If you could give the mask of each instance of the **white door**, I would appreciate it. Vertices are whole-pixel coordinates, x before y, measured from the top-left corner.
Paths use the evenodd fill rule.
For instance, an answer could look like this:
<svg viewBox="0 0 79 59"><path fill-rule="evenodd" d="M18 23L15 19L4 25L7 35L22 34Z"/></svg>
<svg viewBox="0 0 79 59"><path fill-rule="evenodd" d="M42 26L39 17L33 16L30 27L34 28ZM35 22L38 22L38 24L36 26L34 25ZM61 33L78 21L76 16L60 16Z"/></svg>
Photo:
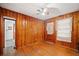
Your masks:
<svg viewBox="0 0 79 59"><path fill-rule="evenodd" d="M5 48L8 47L15 47L15 21L13 20L5 19Z"/></svg>

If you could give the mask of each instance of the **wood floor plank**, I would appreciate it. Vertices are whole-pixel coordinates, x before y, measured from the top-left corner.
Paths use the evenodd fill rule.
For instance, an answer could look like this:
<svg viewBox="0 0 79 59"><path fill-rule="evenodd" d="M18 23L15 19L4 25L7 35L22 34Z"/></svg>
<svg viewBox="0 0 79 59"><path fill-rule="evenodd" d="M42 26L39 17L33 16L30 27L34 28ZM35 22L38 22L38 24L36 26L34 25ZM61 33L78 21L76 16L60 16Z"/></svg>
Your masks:
<svg viewBox="0 0 79 59"><path fill-rule="evenodd" d="M46 42L41 42L34 44L25 46L16 50L14 49L8 48L8 50L6 49L3 51L7 53L3 53L3 55L9 56L13 56L11 55L16 56L79 56L79 53L78 53L75 51L69 48L66 48L55 44L51 44Z"/></svg>

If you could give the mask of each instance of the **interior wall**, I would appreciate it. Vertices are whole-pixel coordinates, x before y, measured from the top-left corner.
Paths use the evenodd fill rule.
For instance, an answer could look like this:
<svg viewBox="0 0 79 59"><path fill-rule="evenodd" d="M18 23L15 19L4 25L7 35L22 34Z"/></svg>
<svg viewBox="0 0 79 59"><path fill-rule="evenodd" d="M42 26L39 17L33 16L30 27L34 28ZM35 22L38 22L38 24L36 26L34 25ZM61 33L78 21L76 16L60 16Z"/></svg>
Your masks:
<svg viewBox="0 0 79 59"><path fill-rule="evenodd" d="M1 21L0 19L0 55L2 55L3 51L2 46L2 35L1 24L2 24ZM1 7L0 9L0 18L1 20Z"/></svg>
<svg viewBox="0 0 79 59"><path fill-rule="evenodd" d="M56 41L56 35L55 24L55 20L49 20L51 21L47 20L45 22L45 30L47 25L47 23L49 23L53 22L54 24L53 30L54 30L53 34L52 35L48 35L47 32L47 31L46 29L45 31L45 40L51 42L55 43Z"/></svg>
<svg viewBox="0 0 79 59"><path fill-rule="evenodd" d="M4 42L3 44L4 40L4 32L3 27L4 29L3 23L4 25L3 16L6 16L11 17L16 19L16 46L17 48L30 44L37 42L39 42L45 39L45 40L59 44L69 47L74 48L76 48L77 41L78 39L78 35L79 33L77 32L78 30L78 26L77 22L79 18L79 12L75 12L71 13L56 17L46 20L45 22L35 18L25 15L24 15L20 13L14 12L10 10L2 8L0 8L0 20L1 18L0 23L0 29L1 27L0 32L0 39L1 37L0 42L0 48L4 47ZM72 38L72 42L70 43L59 41L56 40L56 34L55 25L54 26L54 33L51 35L47 35L47 33L45 29L47 28L44 27L44 23L46 27L46 23L54 22L54 25L55 23L55 21L58 19L63 19L69 17L73 17L73 27Z"/></svg>
<svg viewBox="0 0 79 59"><path fill-rule="evenodd" d="M77 49L79 50L79 11L78 14L78 19L77 24L78 22L77 31L78 31L77 34L77 40L78 38L77 43L78 41L77 45Z"/></svg>
<svg viewBox="0 0 79 59"><path fill-rule="evenodd" d="M26 45L36 43L34 42L39 42L44 40L44 22L38 19L34 18L30 16L24 15L20 13L15 12L4 8L0 8L1 13L0 11L1 15L0 13L0 29L1 27L0 32L0 39L1 37L0 42L0 46L4 47L4 29L3 31L4 27L3 23L4 24L3 16L7 16L13 18L17 19L16 20L16 48L18 48ZM2 41L2 45L1 43Z"/></svg>
<svg viewBox="0 0 79 59"><path fill-rule="evenodd" d="M73 22L72 23L73 25L72 25L72 42L71 43L68 43L68 42L59 41L56 39L56 31L52 35L48 35L45 29L45 35L47 36L45 38L46 38L46 40L50 41L55 43L56 42L56 44L60 44L67 47L76 48L77 44L78 37L77 36L78 36L78 22L77 22L79 18L79 11L76 12L68 13L68 14L62 15L57 17L52 18L45 21L46 23L49 23L49 22L54 22L55 24L56 20L60 20L61 19L61 20L69 17L72 17L73 19L72 18ZM56 24L53 26L56 27ZM50 39L52 39L50 40ZM52 41L51 40L52 40Z"/></svg>

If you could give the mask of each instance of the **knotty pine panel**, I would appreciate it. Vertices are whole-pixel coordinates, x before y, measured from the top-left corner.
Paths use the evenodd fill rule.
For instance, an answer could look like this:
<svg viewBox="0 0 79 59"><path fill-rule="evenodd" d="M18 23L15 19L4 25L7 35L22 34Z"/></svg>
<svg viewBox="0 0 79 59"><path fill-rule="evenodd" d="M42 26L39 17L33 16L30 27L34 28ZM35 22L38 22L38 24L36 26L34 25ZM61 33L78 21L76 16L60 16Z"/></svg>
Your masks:
<svg viewBox="0 0 79 59"><path fill-rule="evenodd" d="M44 24L44 23L40 21L34 20L33 21L34 18L29 19L29 16L27 19L29 20L26 20L26 26L25 24L26 28L26 31L27 29L26 34L26 43L24 44L29 43L31 43L38 42L44 39L44 31L43 33L44 29L44 26L43 28ZM41 35L40 36L40 34L41 34Z"/></svg>
<svg viewBox="0 0 79 59"><path fill-rule="evenodd" d="M78 30L77 28L78 31L77 37L78 36L77 40L78 38L77 42L79 42L79 11L78 14L78 22L77 20L78 26Z"/></svg>

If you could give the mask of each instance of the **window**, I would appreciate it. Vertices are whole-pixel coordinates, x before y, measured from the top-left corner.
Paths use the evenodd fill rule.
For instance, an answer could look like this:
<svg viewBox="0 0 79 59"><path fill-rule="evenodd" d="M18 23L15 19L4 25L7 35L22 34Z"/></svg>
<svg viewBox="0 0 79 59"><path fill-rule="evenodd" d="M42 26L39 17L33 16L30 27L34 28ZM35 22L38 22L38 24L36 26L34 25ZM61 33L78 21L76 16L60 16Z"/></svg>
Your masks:
<svg viewBox="0 0 79 59"><path fill-rule="evenodd" d="M71 42L71 37L72 25L72 18L71 17L66 19L61 20L57 20L56 22L56 26L57 36L57 40L61 41L70 42Z"/></svg>
<svg viewBox="0 0 79 59"><path fill-rule="evenodd" d="M47 23L47 28L46 26L47 31L47 35L48 34L50 35L54 33L54 23L52 21L51 23Z"/></svg>

